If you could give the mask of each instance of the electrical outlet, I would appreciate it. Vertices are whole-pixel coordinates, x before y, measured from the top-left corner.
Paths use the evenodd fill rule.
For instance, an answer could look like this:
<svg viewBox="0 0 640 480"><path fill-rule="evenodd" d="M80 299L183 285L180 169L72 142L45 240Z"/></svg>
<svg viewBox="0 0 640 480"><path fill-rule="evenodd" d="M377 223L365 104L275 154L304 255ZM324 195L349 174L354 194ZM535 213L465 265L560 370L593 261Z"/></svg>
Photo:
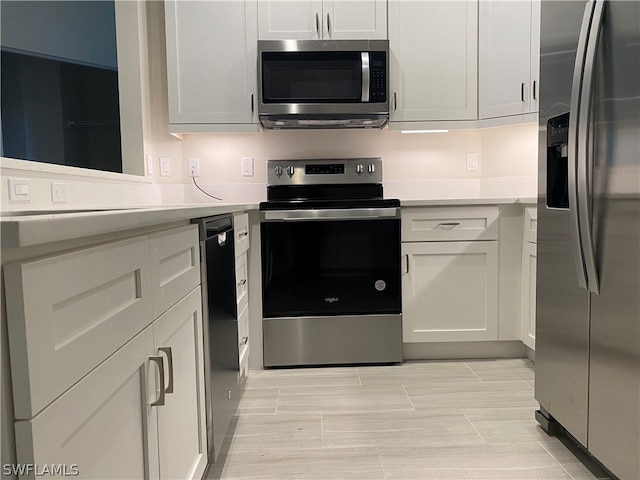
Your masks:
<svg viewBox="0 0 640 480"><path fill-rule="evenodd" d="M242 157L241 160L241 168L242 176L253 176L253 158L251 157Z"/></svg>
<svg viewBox="0 0 640 480"><path fill-rule="evenodd" d="M170 176L171 174L171 162L170 158L165 157L161 157L160 160L160 175L163 176Z"/></svg>
<svg viewBox="0 0 640 480"><path fill-rule="evenodd" d="M468 153L467 156L467 171L478 171L479 167L478 153Z"/></svg>
<svg viewBox="0 0 640 480"><path fill-rule="evenodd" d="M199 158L189 158L188 161L188 176L191 177L196 177L200 175L200 169Z"/></svg>
<svg viewBox="0 0 640 480"><path fill-rule="evenodd" d="M53 203L67 203L69 200L69 187L68 183L58 182L51 182L51 197Z"/></svg>

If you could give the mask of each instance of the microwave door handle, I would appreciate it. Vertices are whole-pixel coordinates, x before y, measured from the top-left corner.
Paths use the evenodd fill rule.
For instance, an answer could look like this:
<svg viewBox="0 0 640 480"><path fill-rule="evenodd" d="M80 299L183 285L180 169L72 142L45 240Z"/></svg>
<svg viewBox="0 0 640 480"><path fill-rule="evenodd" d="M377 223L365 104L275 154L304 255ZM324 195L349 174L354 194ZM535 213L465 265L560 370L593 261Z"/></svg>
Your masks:
<svg viewBox="0 0 640 480"><path fill-rule="evenodd" d="M370 88L370 71L369 52L361 52L362 74L362 83L361 102L369 102Z"/></svg>

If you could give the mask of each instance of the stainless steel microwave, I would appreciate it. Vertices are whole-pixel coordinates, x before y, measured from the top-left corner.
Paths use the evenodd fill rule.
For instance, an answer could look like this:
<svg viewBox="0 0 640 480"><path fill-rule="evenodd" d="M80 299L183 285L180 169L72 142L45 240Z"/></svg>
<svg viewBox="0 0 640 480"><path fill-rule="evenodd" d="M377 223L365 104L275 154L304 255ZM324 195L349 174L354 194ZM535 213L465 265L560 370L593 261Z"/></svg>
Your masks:
<svg viewBox="0 0 640 480"><path fill-rule="evenodd" d="M258 110L261 123L266 128L381 128L387 123L389 112L388 85L388 40L265 40L258 42L259 101Z"/></svg>

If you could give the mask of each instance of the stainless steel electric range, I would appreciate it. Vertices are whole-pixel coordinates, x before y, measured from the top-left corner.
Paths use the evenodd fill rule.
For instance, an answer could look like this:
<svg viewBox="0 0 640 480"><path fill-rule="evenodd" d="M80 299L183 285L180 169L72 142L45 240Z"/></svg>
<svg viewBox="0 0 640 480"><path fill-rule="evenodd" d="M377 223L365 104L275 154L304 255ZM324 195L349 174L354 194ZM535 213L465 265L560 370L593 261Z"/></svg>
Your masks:
<svg viewBox="0 0 640 480"><path fill-rule="evenodd" d="M381 157L354 159L306 160L268 160L267 201L260 204L262 273L264 364L268 367L310 365L392 363L402 361L400 219L400 200L383 198Z"/></svg>

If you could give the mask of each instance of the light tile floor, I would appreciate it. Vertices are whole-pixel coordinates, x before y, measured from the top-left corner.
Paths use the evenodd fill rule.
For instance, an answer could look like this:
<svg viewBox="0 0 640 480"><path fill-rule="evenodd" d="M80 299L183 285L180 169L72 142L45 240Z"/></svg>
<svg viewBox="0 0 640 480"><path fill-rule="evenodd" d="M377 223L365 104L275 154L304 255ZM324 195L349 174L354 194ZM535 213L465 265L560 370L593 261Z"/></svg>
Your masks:
<svg viewBox="0 0 640 480"><path fill-rule="evenodd" d="M455 479L492 480L592 480L609 478L567 440L547 436L537 425L533 415L537 407L533 394L534 372L532 363L525 359L503 359L499 360L410 362L392 366L280 369L250 372L242 399L217 463L210 468L206 479L337 480L451 480Z"/></svg>

